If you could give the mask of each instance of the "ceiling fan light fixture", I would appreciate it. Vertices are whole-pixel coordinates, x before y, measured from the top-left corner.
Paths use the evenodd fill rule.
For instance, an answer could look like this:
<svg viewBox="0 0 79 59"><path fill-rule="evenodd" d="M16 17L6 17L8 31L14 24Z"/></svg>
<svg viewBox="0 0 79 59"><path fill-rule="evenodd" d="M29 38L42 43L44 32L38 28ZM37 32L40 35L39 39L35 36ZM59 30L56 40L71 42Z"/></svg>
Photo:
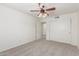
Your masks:
<svg viewBox="0 0 79 59"><path fill-rule="evenodd" d="M44 18L48 16L48 14L46 13L41 13L37 16L39 17L43 17Z"/></svg>
<svg viewBox="0 0 79 59"><path fill-rule="evenodd" d="M48 16L46 12L43 16L43 17L47 17Z"/></svg>
<svg viewBox="0 0 79 59"><path fill-rule="evenodd" d="M42 13L41 12L38 16L38 17L42 17Z"/></svg>

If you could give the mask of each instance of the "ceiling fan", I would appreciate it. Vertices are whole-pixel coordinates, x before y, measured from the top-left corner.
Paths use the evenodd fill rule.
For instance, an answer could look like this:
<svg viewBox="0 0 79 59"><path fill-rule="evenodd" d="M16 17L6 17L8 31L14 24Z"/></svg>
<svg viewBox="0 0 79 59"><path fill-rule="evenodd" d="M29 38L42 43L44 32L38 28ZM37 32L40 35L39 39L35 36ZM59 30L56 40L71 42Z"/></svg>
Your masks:
<svg viewBox="0 0 79 59"><path fill-rule="evenodd" d="M54 7L46 9L45 10L45 5L41 5L41 3L38 3L38 5L40 9L38 10L30 10L30 12L38 12L40 13L36 16L41 17L45 17L50 15L46 12L51 11L53 11L57 9Z"/></svg>

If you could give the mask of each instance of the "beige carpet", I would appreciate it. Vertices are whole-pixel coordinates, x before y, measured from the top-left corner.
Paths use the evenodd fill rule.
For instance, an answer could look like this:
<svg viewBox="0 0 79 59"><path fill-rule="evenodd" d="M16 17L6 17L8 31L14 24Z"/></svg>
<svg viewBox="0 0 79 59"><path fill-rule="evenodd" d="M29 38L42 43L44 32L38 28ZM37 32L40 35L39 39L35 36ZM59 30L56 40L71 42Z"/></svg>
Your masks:
<svg viewBox="0 0 79 59"><path fill-rule="evenodd" d="M28 43L18 47L10 49L6 51L0 53L0 55L5 56L77 56L78 55L79 57L79 50L77 49L78 48L69 44L61 43L53 41L41 40L35 40L35 41Z"/></svg>

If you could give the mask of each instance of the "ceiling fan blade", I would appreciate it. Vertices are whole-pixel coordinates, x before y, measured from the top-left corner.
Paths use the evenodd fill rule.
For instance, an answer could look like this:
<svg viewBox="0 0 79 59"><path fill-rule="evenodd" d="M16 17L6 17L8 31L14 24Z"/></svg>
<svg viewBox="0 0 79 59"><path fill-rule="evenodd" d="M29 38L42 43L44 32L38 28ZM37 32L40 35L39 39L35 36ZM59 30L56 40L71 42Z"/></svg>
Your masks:
<svg viewBox="0 0 79 59"><path fill-rule="evenodd" d="M41 10L30 10L30 12L39 12Z"/></svg>
<svg viewBox="0 0 79 59"><path fill-rule="evenodd" d="M39 7L41 4L42 3L38 3Z"/></svg>
<svg viewBox="0 0 79 59"><path fill-rule="evenodd" d="M41 3L38 3L39 8L41 9Z"/></svg>
<svg viewBox="0 0 79 59"><path fill-rule="evenodd" d="M46 9L46 11L50 11L55 10L57 9L54 7L52 8Z"/></svg>

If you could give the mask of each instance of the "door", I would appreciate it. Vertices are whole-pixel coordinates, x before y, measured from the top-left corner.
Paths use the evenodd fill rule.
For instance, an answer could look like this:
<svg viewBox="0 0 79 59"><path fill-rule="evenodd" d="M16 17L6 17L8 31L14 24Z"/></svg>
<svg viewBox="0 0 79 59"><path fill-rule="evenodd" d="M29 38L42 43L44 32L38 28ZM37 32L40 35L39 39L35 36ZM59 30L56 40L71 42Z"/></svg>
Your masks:
<svg viewBox="0 0 79 59"><path fill-rule="evenodd" d="M50 33L50 37L49 35L51 41L52 40L60 42L71 43L71 21L69 17L65 16L64 17L60 17L60 18L53 20L55 21L50 22L50 29L49 27Z"/></svg>

